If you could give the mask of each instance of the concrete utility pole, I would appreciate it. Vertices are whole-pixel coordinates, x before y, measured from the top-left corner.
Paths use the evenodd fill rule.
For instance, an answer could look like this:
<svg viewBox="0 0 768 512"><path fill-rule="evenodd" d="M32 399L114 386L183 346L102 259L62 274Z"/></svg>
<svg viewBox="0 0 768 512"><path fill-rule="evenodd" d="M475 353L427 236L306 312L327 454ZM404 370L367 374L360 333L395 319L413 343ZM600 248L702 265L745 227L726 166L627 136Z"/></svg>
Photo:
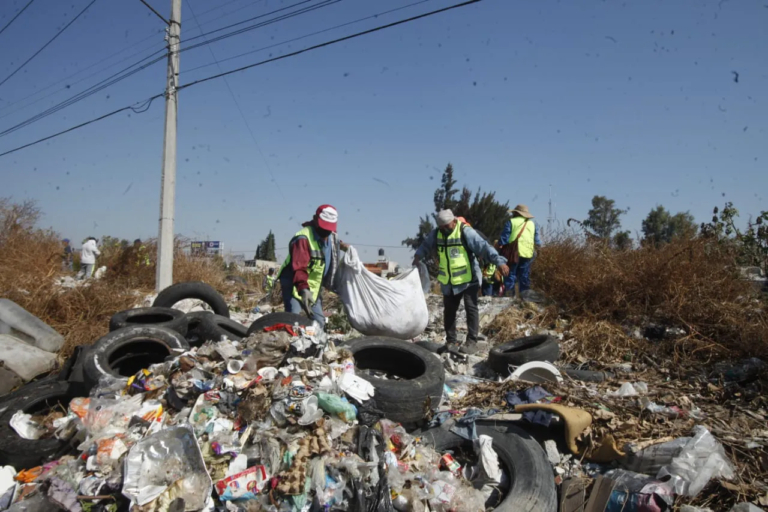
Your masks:
<svg viewBox="0 0 768 512"><path fill-rule="evenodd" d="M165 121L161 193L156 281L156 291L159 292L173 283L174 230L175 195L177 150L177 91L179 75L179 52L182 4L181 0L171 0L171 14L166 36L169 50L168 57Z"/></svg>

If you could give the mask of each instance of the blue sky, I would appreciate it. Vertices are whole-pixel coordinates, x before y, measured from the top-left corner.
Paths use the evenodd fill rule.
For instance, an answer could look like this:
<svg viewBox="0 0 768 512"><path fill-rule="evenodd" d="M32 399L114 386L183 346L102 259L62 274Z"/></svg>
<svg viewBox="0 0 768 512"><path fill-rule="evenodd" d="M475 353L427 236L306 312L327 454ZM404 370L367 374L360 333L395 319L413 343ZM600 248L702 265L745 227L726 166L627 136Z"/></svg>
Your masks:
<svg viewBox="0 0 768 512"><path fill-rule="evenodd" d="M282 248L319 204L332 203L340 211L340 235L372 260L378 246L396 246L415 231L419 216L432 210L432 195L447 162L453 162L460 185L494 191L512 205L525 202L541 222L546 222L549 184L553 189L558 219L585 218L593 194L607 195L630 212L623 218L624 228L639 232L641 219L657 204L707 220L713 207L732 200L744 215L767 209L768 129L768 6L756 1L516 2L508 0L485 0L473 5L229 76L227 80L257 140L252 139L223 79L212 81L180 92L176 232L194 238L221 240L228 249L251 252L271 228ZM45 213L42 223L75 240L108 234L129 239L157 236L164 104L158 99L145 114L125 113L0 159L1 196L36 199ZM0 132L163 47L162 22L139 2L99 0L46 50L0 88ZM344 0L316 11L181 54L181 84L220 72L208 48L221 60L410 3L415 0ZM0 139L1 152L162 92L166 67L163 61L83 101ZM0 76L6 77L90 1L36 0L0 37ZM192 12L207 31L296 3L288 0L183 0L182 40L201 34ZM221 63L227 70L456 2L431 0L405 10ZM1 28L28 0L4 0L0 5ZM386 248L393 260L409 263L409 250ZM169 11L168 0L149 0L166 17Z"/></svg>

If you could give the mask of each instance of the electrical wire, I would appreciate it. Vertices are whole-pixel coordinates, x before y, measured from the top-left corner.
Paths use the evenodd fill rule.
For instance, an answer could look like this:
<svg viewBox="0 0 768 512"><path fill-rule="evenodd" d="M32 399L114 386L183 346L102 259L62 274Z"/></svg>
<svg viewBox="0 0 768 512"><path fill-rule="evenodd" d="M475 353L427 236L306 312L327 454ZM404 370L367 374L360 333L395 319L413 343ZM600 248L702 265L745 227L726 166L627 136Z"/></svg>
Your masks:
<svg viewBox="0 0 768 512"><path fill-rule="evenodd" d="M143 4L153 13L167 25L170 25L170 22L167 20L156 10L145 0L141 0L139 1Z"/></svg>
<svg viewBox="0 0 768 512"><path fill-rule="evenodd" d="M464 2L394 22L322 43L300 50L258 62L191 82L178 87L179 91L211 80L270 63L343 42L367 35L403 24L438 14L462 7L477 3L483 0L466 0Z"/></svg>
<svg viewBox="0 0 768 512"><path fill-rule="evenodd" d="M161 50L124 69L78 94L1 132L0 137L7 135L38 121L99 92L104 89L127 78L164 58L164 56L159 57L135 70L127 71L148 58L161 52ZM213 40L209 40L190 47L182 48L180 52L209 44L235 35L309 12L336 3L342 0L324 0L322 3L283 15L232 33L224 34ZM245 21L251 21L313 0L304 0L301 2ZM114 78L122 73L126 73L118 78ZM218 29L210 33L220 31Z"/></svg>
<svg viewBox="0 0 768 512"><path fill-rule="evenodd" d="M152 102L156 99L164 96L164 94L158 94L141 103L147 103L147 107L142 110L138 109L132 105L120 108L96 118L90 120L35 141L2 153L0 153L0 157L2 157L57 137L105 119L127 110L131 110L136 113L142 113L147 111Z"/></svg>
<svg viewBox="0 0 768 512"><path fill-rule="evenodd" d="M193 49L210 44L253 30L281 21L302 15L303 14L324 8L339 2L343 0L324 0L319 4L306 7L293 12L282 15L278 17L225 34L191 46L182 47L181 52ZM312 0L302 0L302 1L287 7L279 9L263 15L247 20L248 21L270 15L308 2ZM218 29L186 40L186 42L220 31Z"/></svg>
<svg viewBox="0 0 768 512"><path fill-rule="evenodd" d="M136 66L148 58L145 58L129 67L114 74L91 87L60 103L36 115L1 132L0 137L5 136L64 109L97 93L104 89L129 77L166 58L165 53L148 62L132 70L130 68ZM164 50L156 52L152 55L159 53Z"/></svg>
<svg viewBox="0 0 768 512"><path fill-rule="evenodd" d="M429 2L434 0L421 0L407 5L385 11L361 18L325 29L270 45L233 56L217 61L220 63L240 58L244 56L274 48L286 44L294 42L341 28L389 14L421 4ZM201 69L215 65L215 62L206 64L185 70L185 74Z"/></svg>
<svg viewBox="0 0 768 512"><path fill-rule="evenodd" d="M274 175L267 160L243 111L227 79L225 77L224 82L241 117L265 165L273 183L275 184L283 200L286 201L286 197ZM187 4L198 28L200 25L192 7L190 0L187 0ZM216 57L212 48L208 46L210 52L215 62L216 61ZM222 69L219 65L220 71Z"/></svg>
<svg viewBox="0 0 768 512"><path fill-rule="evenodd" d="M289 57L349 40L382 30L458 8L477 3L483 0L467 0L467 1L423 14L370 29L320 44L289 54L259 62L233 70L204 78L179 87L177 91L234 73L262 65L268 62L284 59ZM122 108L54 134L25 145L0 153L0 157L13 153L70 132L130 109L134 109L133 105ZM164 96L164 92L145 100L151 103L153 100Z"/></svg>
<svg viewBox="0 0 768 512"><path fill-rule="evenodd" d="M34 0L30 0L9 22L1 29L0 30L0 34L2 34L27 8L32 4Z"/></svg>
<svg viewBox="0 0 768 512"><path fill-rule="evenodd" d="M201 29L201 34L187 39L184 41L187 42L200 38L205 38L214 33L241 25L257 19L260 19L273 14L287 10L300 5L312 2L314 0L303 0L299 2L261 15L246 19L236 23L203 33L199 22L197 27Z"/></svg>
<svg viewBox="0 0 768 512"><path fill-rule="evenodd" d="M60 30L47 42L21 65L2 81L0 87L22 69L63 33L70 26L94 4L97 0L91 0L91 2Z"/></svg>
<svg viewBox="0 0 768 512"><path fill-rule="evenodd" d="M66 84L65 86L56 90L6 114L0 115L0 120L23 110L65 90L70 88L115 66L145 52L147 50L156 45L158 43L154 43L153 45L130 55L106 67L100 69L74 82ZM0 109L2 111L14 105L39 94L46 90L68 80L73 77L122 52L123 50L102 59L102 60L57 81L27 96L7 105ZM141 59L141 62L165 50L165 47ZM135 65L135 63L122 70L124 71Z"/></svg>

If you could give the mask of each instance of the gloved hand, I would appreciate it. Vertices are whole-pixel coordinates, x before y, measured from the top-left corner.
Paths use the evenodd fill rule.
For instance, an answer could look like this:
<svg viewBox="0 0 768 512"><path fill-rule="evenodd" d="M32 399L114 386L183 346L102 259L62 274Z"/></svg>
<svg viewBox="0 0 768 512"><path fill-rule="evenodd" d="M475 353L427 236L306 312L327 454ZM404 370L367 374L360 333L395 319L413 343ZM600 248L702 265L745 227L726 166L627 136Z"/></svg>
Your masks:
<svg viewBox="0 0 768 512"><path fill-rule="evenodd" d="M299 293L301 298L301 305L304 310L311 319L312 316L311 308L312 306L312 294L309 288L305 288Z"/></svg>

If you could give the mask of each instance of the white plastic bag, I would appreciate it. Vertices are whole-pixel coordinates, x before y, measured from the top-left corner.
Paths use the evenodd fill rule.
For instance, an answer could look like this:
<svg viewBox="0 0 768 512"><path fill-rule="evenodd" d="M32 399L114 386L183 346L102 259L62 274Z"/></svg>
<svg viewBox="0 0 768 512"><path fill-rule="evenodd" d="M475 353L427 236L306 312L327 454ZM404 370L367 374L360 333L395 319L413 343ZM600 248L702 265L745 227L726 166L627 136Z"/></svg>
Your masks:
<svg viewBox="0 0 768 512"><path fill-rule="evenodd" d="M368 271L360 260L354 247L350 247L340 262L336 278L336 289L347 310L350 323L360 333L370 336L385 336L407 340L421 334L427 326L429 315L418 270L414 269L392 280L384 279Z"/></svg>
<svg viewBox="0 0 768 512"><path fill-rule="evenodd" d="M666 484L672 486L675 494L695 497L713 477L729 480L735 477L734 469L719 441L712 435L706 427L699 425L693 428L694 435L683 448L678 456L674 458L670 464L660 469L657 478L661 480L668 476L672 477Z"/></svg>

